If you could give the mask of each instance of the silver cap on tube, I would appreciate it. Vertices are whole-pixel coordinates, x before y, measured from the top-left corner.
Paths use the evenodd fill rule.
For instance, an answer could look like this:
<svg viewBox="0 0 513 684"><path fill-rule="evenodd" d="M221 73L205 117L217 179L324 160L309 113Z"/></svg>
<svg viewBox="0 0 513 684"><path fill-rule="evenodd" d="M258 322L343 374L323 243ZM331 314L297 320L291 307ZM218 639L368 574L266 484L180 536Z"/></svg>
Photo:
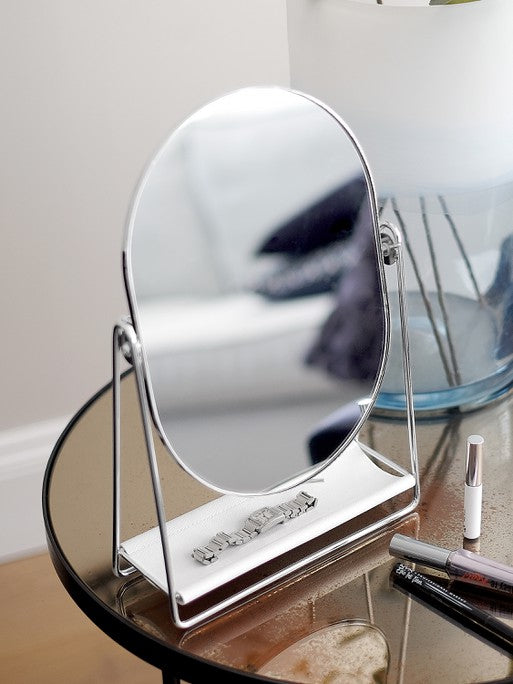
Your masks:
<svg viewBox="0 0 513 684"><path fill-rule="evenodd" d="M470 435L467 439L466 464L465 469L465 483L469 486L480 486L482 483L482 459L484 439L479 435Z"/></svg>
<svg viewBox="0 0 513 684"><path fill-rule="evenodd" d="M417 562L436 569L445 570L449 556L452 551L400 534L395 534L391 540L389 550L390 554L396 557L413 562Z"/></svg>

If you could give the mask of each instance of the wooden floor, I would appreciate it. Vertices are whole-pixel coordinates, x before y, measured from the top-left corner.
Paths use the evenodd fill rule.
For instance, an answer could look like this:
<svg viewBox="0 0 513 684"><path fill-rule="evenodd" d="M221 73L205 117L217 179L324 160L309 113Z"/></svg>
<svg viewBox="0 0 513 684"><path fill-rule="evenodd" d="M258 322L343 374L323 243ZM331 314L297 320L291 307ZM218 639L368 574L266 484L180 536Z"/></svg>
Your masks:
<svg viewBox="0 0 513 684"><path fill-rule="evenodd" d="M61 584L47 555L42 555L0 565L0 682L12 684L118 684L156 684L162 681L159 671L129 653L99 630L76 606Z"/></svg>

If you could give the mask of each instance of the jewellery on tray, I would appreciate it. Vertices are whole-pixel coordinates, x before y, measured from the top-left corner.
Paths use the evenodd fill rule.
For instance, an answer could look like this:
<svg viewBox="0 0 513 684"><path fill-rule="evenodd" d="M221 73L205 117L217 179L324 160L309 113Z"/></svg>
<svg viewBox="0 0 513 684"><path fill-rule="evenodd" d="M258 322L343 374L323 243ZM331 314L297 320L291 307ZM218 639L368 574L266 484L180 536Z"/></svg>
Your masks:
<svg viewBox="0 0 513 684"><path fill-rule="evenodd" d="M219 532L205 545L194 549L192 555L194 559L203 564L208 565L219 559L219 553L228 547L244 544L250 541L258 535L268 530L276 525L284 522L288 519L297 517L307 512L317 504L317 499L302 490L294 499L275 506L266 506L255 511L247 518L241 529L230 534Z"/></svg>

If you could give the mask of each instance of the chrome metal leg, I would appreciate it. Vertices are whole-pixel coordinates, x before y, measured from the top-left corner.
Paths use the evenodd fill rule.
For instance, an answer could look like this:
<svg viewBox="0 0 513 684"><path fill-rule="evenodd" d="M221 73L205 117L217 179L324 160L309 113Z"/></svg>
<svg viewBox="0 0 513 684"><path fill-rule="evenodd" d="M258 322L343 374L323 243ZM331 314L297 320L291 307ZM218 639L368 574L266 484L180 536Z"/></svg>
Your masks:
<svg viewBox="0 0 513 684"><path fill-rule="evenodd" d="M120 560L121 494L121 434L120 405L121 399L119 358L122 350L127 353L134 371L141 419L156 510L166 576L171 613L176 623L180 622L175 594L172 587L171 558L166 528L166 516L152 429L148 396L147 378L145 372L141 345L131 323L124 321L115 326L113 336L113 483L113 538L112 561L114 573L118 576L127 576L136 570L132 566L121 569Z"/></svg>
<svg viewBox="0 0 513 684"><path fill-rule="evenodd" d="M112 570L117 577L127 576L136 570L132 567L121 569L119 551L121 541L120 537L121 515L121 422L120 418L121 396L121 383L120 360L121 348L125 341L124 328L120 325L116 325L113 330L112 349L112 414L113 436L113 506L112 529Z"/></svg>

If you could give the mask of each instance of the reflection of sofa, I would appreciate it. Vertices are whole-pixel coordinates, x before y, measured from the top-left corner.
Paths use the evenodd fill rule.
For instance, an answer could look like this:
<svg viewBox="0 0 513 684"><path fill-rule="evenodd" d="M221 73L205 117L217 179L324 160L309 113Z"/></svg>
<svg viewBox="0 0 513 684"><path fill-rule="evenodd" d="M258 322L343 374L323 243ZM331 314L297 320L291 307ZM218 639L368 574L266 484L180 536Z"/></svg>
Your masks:
<svg viewBox="0 0 513 684"><path fill-rule="evenodd" d="M237 293L217 300L165 300L153 304L145 310L145 329L151 336L152 341L148 348L152 359L153 375L162 379L155 387L160 401L169 409L183 411L244 404L254 405L270 399L276 401L319 396L332 396L336 389L334 382L304 364L304 358L317 328L329 313L333 299L328 295L271 303L255 293Z"/></svg>

